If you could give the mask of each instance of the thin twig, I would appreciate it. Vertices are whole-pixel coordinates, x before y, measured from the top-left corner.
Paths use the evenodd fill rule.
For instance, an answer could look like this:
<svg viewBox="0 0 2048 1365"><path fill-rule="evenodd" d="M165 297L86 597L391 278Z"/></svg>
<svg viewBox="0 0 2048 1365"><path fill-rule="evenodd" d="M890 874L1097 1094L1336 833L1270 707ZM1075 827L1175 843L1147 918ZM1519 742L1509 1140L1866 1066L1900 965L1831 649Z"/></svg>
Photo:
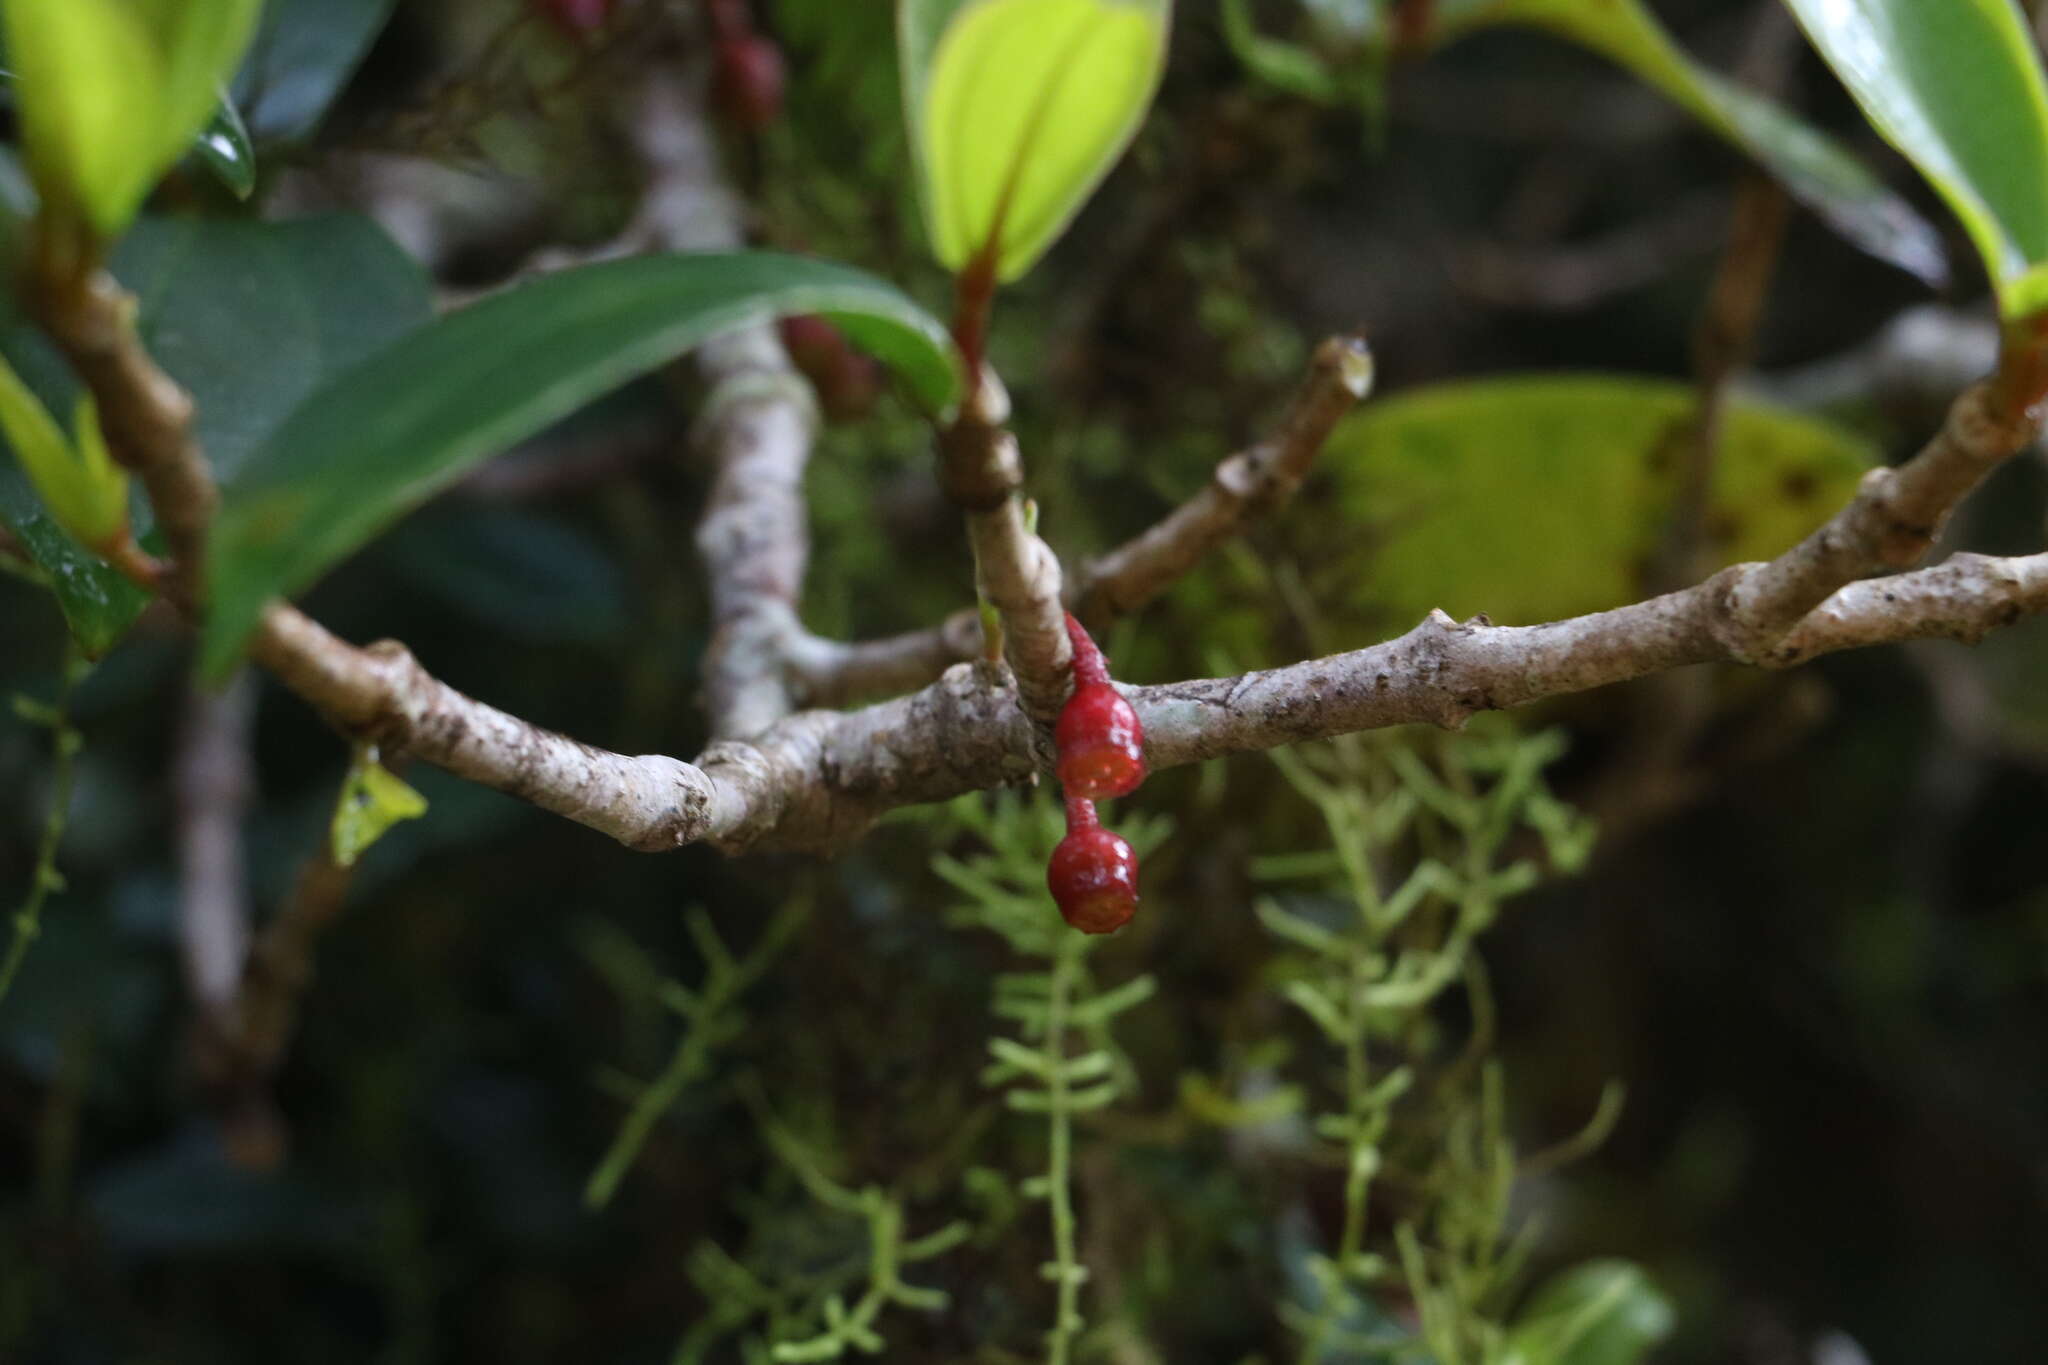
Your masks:
<svg viewBox="0 0 2048 1365"><path fill-rule="evenodd" d="M1362 336L1329 337L1317 348L1309 375L1274 429L1263 441L1222 461L1205 487L1158 523L1115 550L1090 562L1079 576L1074 598L1077 615L1093 626L1143 605L1191 570L1209 552L1240 533L1247 521L1276 513L1290 501L1338 420L1369 390L1373 374L1371 354Z"/></svg>
<svg viewBox="0 0 2048 1365"><path fill-rule="evenodd" d="M1753 172L1742 181L1732 216L1729 244L1718 269L1693 340L1697 402L1684 443L1682 469L1671 522L1649 586L1664 591L1697 579L1702 569L1701 553L1731 382L1751 358L1789 212L1789 199L1775 181Z"/></svg>

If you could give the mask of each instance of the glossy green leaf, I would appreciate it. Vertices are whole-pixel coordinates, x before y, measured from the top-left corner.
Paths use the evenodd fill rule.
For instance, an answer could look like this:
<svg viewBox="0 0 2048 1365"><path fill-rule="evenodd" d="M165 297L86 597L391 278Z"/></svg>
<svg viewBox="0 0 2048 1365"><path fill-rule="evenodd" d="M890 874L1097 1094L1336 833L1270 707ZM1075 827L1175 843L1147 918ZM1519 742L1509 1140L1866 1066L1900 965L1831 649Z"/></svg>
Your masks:
<svg viewBox="0 0 2048 1365"><path fill-rule="evenodd" d="M1445 16L1442 37L1483 24L1514 22L1534 24L1597 51L1657 89L1770 171L1788 192L1858 247L1937 286L1946 281L1946 256L1936 232L1865 165L1833 140L1766 98L1733 83L1690 59L1639 0L1499 0ZM1921 8L1931 26L1941 28L1946 7L1921 0L1898 0L1902 8ZM1967 0L1972 8L1988 0Z"/></svg>
<svg viewBox="0 0 2048 1365"><path fill-rule="evenodd" d="M1626 1261L1609 1259L1584 1263L1551 1279L1532 1296L1509 1331L1504 1358L1508 1365L1639 1365L1671 1331L1676 1319L1671 1303L1640 1267Z"/></svg>
<svg viewBox="0 0 2048 1365"><path fill-rule="evenodd" d="M232 92L257 140L298 139L311 135L390 17L394 0L270 0Z"/></svg>
<svg viewBox="0 0 2048 1365"><path fill-rule="evenodd" d="M954 7L943 0L904 0L901 34L907 104L932 245L941 263L956 269L985 252L993 254L998 278L1009 281L1024 273L1054 241L1136 133L1163 71L1170 21L1170 0L974 0Z"/></svg>
<svg viewBox="0 0 2048 1365"><path fill-rule="evenodd" d="M1965 226L1997 290L2002 313L2010 320L2048 309L2048 93L2032 35L2015 0L1786 0L1808 35L1876 128L1933 184Z"/></svg>
<svg viewBox="0 0 2048 1365"><path fill-rule="evenodd" d="M406 336L306 400L252 458L228 494L213 541L203 666L216 672L232 661L267 598L300 590L391 523L484 458L719 332L778 316L816 312L831 317L852 340L894 366L925 405L940 409L955 399L958 379L945 328L893 288L848 267L772 253L738 252L644 257L566 271L491 297Z"/></svg>
<svg viewBox="0 0 2048 1365"><path fill-rule="evenodd" d="M232 99L224 94L217 104L213 116L200 131L194 143L195 152L202 163L238 198L246 200L254 191L256 184L255 157L248 131Z"/></svg>
<svg viewBox="0 0 2048 1365"><path fill-rule="evenodd" d="M421 794L380 764L376 748L368 746L357 748L339 795L329 828L334 861L344 868L352 867L361 855L396 824L425 815L428 806Z"/></svg>
<svg viewBox="0 0 2048 1365"><path fill-rule="evenodd" d="M1287 536L1314 600L1329 604L1334 647L1364 644L1407 628L1437 607L1461 619L1481 613L1502 624L1530 624L1619 606L1643 595L1643 571L1667 532L1696 401L1689 384L1619 376L1572 374L1506 378L1437 386L1376 403L1345 419L1328 442L1319 477L1332 480L1330 516L1294 521ZM1867 444L1825 424L1754 402L1736 401L1727 416L1705 530L1706 548L1718 563L1769 558L1794 543L1844 503L1877 455Z"/></svg>

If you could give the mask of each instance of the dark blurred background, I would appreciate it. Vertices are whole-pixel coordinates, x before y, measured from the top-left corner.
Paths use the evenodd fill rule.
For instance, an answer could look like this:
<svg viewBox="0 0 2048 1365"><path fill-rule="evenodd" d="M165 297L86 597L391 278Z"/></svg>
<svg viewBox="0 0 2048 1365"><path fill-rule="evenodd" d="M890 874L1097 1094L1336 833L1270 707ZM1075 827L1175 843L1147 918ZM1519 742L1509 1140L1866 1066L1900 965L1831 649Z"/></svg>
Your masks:
<svg viewBox="0 0 2048 1365"><path fill-rule="evenodd" d="M832 1136L839 1173L945 1209L949 1141L979 1142L973 1162L1031 1170L1038 1130L997 1131L977 1082L994 946L945 925L930 825L896 819L838 861L636 854L506 799L411 769L432 810L373 849L318 947L288 1054L254 1096L209 1084L179 963L178 760L193 727L185 638L151 615L78 688L79 782L42 931L0 1013L0 1361L660 1361L711 1305L685 1270L704 1239L736 1239L777 1185L745 1095L755 1085ZM1694 677L1685 708L1645 684L1546 708L1574 740L1552 783L1604 827L1591 867L1516 901L1485 940L1514 1134L1531 1149L1575 1130L1611 1077L1628 1086L1621 1122L1596 1154L1525 1184L1516 1210L1542 1218L1538 1265L1627 1256L1674 1297L1679 1321L1660 1362L2037 1362L2048 1321L2048 623L1988 639L1836 656L1792 675ZM995 346L1050 539L1078 557L1145 526L1272 417L1322 333L1362 325L1373 338L1383 395L1509 371L1596 370L1691 381L1694 335L1749 166L1620 69L1529 29L1487 33L1384 73L1383 112L1318 105L1260 84L1230 49L1213 4L1186 0L1161 101L1139 142L1046 265L1002 301ZM705 474L681 441L694 393L680 375L637 384L435 502L315 590L309 607L349 638L401 637L448 682L522 715L623 752L694 753L705 605L690 540ZM608 94L654 63L701 76L707 48L688 6L592 52L516 0L401 0L314 137L260 149L269 211L367 203L455 289L496 282L542 246L599 244L631 214L637 179ZM1839 420L1900 458L1932 432L1956 384L1989 361L1982 282L1949 221L1869 133L1773 3L1679 0L1656 8L1691 52L1774 92L1867 155L1951 237L1957 278L1941 296L1792 212L1746 383ZM1125 1029L1146 1114L1280 1015L1242 1006L1262 967L1248 859L1309 846L1320 828L1257 755L1159 776L1134 804L1176 822L1148 869L1148 915L1096 958L1106 979L1153 971L1162 991ZM898 122L887 7L876 0L759 0L754 17L788 61L787 102L766 130L722 134L760 240L864 264L942 308L946 283L924 256ZM1143 1361L1291 1360L1295 1347L1276 1321L1290 1209L1327 1219L1337 1180L1317 1170L1247 1170L1216 1133L1165 1146L1085 1128L1099 1167L1081 1201L1129 1222L1123 1275L1146 1281ZM862 637L936 622L972 592L959 526L932 486L917 419L856 365L811 475L817 541L808 618L821 631ZM1285 515L1106 639L1122 676L1140 682L1285 661L1364 626L1370 585L1303 602L1316 544L1343 540L1340 464ZM678 1030L647 983L701 978L682 912L699 905L738 948L796 897L815 908L605 1211L585 1212L580 1190L622 1116L616 1079L659 1071ZM246 887L258 922L278 913L325 825L348 752L303 705L251 684ZM1026 1358L1046 1310L1039 1217L925 1268L954 1306L890 1318L888 1360ZM47 732L0 722L0 900L26 888L50 792ZM42 593L0 576L0 692L49 699L61 663L62 625ZM1978 496L1956 543L2008 552L2039 548L2044 465L2027 454ZM241 212L190 171L159 197L164 212ZM1274 35L1308 33L1296 6L1252 7Z"/></svg>

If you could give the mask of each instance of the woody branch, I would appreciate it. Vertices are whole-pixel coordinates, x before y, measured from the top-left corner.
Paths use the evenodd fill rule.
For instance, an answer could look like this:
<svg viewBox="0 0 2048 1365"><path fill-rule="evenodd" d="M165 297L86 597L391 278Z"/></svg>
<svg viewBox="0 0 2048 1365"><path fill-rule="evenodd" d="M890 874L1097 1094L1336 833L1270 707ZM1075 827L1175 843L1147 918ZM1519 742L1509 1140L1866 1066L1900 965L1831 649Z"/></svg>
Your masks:
<svg viewBox="0 0 2048 1365"><path fill-rule="evenodd" d="M1124 689L1144 718L1153 768L1406 722L1458 725L1477 710L1514 706L1713 659L1783 667L1833 650L1925 637L1968 640L2048 608L2048 554L2002 560L1962 554L1935 568L1858 583L1861 575L1904 565L1925 552L1951 509L2003 460L2038 435L2037 393L2015 390L2008 379L1968 389L1933 442L1905 466L1870 474L1852 502L1800 545L1770 563L1737 565L1686 589L1592 616L1518 628L1432 615L1401 638L1358 651L1239 677ZM538 727L447 687L392 641L359 649L281 601L264 612L252 656L340 727L583 823L637 849L663 849L703 840L729 852L772 847L828 851L846 845L885 810L1018 781L1039 769L1036 708L1017 680L1038 670L963 663L909 696L852 712L789 711L753 733L719 739L692 764L670 756L610 754ZM173 583L194 583L215 490L190 428L191 404L140 346L130 302L105 276L93 275L34 293L43 325L67 352L99 403L109 438L140 478L173 536ZM1058 657L1034 640L1019 645L1014 621L1058 607L1058 567L1027 527L1013 486L969 512L989 596L1004 610L1012 663ZM1001 443L977 435L981 458L1000 458ZM997 415L983 410L980 426L999 432ZM717 558L715 574L750 556ZM991 583L991 563L1016 582Z"/></svg>

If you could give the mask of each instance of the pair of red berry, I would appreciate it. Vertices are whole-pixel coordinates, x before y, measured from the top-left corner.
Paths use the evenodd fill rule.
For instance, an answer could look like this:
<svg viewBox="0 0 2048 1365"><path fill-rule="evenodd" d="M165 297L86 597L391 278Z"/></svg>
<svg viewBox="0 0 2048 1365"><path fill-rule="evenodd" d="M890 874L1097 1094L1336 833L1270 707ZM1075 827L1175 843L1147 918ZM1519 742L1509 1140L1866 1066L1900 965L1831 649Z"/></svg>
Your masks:
<svg viewBox="0 0 2048 1365"><path fill-rule="evenodd" d="M1052 854L1047 871L1047 884L1063 918L1073 927L1087 933L1108 933L1127 923L1137 908L1137 857L1128 842L1099 824L1094 801L1128 795L1146 776L1142 725L1135 711L1110 682L1105 658L1079 622L1068 614L1066 624L1072 646L1075 686L1056 723L1057 772L1064 789L1068 832Z"/></svg>

